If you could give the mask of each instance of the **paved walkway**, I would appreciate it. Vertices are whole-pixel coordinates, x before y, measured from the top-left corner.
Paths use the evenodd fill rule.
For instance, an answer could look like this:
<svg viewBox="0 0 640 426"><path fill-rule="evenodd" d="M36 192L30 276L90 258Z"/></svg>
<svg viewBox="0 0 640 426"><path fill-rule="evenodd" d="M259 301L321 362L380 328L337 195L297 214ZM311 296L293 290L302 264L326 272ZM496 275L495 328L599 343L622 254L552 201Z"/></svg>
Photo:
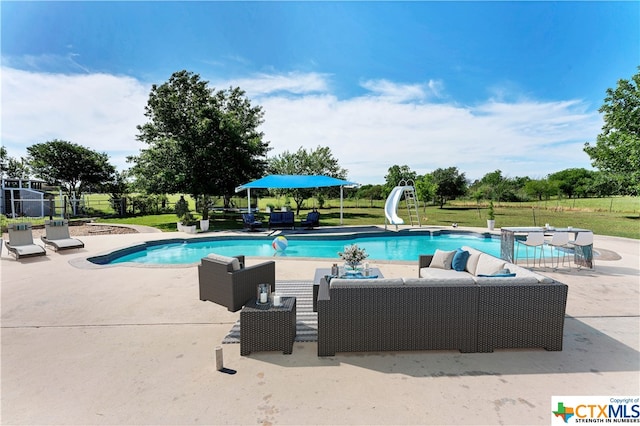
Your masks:
<svg viewBox="0 0 640 426"><path fill-rule="evenodd" d="M216 371L214 351L240 314L198 299L197 267L123 267L83 268L85 258L146 240L190 236L180 233L83 236L86 249L61 253L49 252L47 257L15 261L4 248L1 258L1 424L81 424L85 425L186 424L550 424L552 395L608 395L627 396L640 394L640 241L596 236L595 249L619 254L596 260L596 270L542 272L570 285L563 351L525 350L503 350L487 354L463 354L453 351L396 352L368 354L339 354L334 357L317 358L315 343L295 343L292 356L270 351L241 358L238 345L223 345L225 367L238 371L234 376ZM276 258L277 280L312 279L315 267L330 267L331 260L302 260ZM417 266L411 263L371 262L390 277L417 276ZM250 259L248 263L258 263L264 259Z"/></svg>

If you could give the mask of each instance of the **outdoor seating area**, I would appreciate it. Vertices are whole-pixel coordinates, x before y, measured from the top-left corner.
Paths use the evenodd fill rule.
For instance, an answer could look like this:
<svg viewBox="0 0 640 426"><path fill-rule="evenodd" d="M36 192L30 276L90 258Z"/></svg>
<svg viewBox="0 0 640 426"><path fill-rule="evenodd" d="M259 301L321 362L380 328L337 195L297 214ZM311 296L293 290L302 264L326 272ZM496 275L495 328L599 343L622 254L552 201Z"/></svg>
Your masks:
<svg viewBox="0 0 640 426"><path fill-rule="evenodd" d="M434 255L421 256L418 262L419 278L361 279L348 279L334 278L321 280L318 296L318 356L333 356L338 352L401 351L457 349L461 352L492 352L496 349L513 348L543 348L549 351L562 351L568 286L549 278L468 247L462 247L459 251L447 252L437 250ZM452 267L454 256L459 252L468 252L466 261L460 263L456 269Z"/></svg>
<svg viewBox="0 0 640 426"><path fill-rule="evenodd" d="M551 278L464 245L455 251L436 250L434 254L420 256L417 261L418 277L401 277L385 278L379 268L368 269L364 272L336 275L328 268L317 268L313 281L307 287L312 298L313 312L317 312L317 353L319 357L333 356L338 352L369 352L435 350L457 350L463 353L492 352L497 349L543 348L549 351L561 351L563 346L564 325L568 286ZM285 298L291 301L281 308L266 297L258 303L256 292L258 286L269 285L272 293L276 290L274 262L261 263L252 267L243 267L244 256L234 258L211 255L203 259L199 268L200 299L215 302L233 312L242 310L239 322L241 354L249 356L250 352L280 350L289 355L296 335L296 297ZM235 279L250 270L255 270L254 274L243 279Z"/></svg>
<svg viewBox="0 0 640 426"><path fill-rule="evenodd" d="M269 225L268 225L270 229L277 228L289 228L294 229L295 227L294 212L290 211L284 212L271 212L269 218Z"/></svg>
<svg viewBox="0 0 640 426"><path fill-rule="evenodd" d="M373 277L359 282L366 287L382 284L381 298L354 284L355 290L339 287L336 279L327 288L331 299L312 312L314 273L329 275L335 259L239 257L237 268L249 268L274 260L275 293L283 296L282 319L272 319L269 309L254 307L249 300L235 311L217 303L202 303L198 294L201 270L198 266L162 267L93 264L85 259L125 247L165 240L166 234L114 234L81 236L86 249L15 262L5 249L2 254L3 318L3 419L12 424L46 424L51 419L51 407L59 407L60 394L40 391L55 382L74 402L58 413L59 422L129 424L185 423L185 419L209 400L221 401L214 410L198 414L198 424L252 424L257 419L275 424L411 423L424 418L424 409L402 412L380 421L380 410L371 409L390 403L419 407L430 391L440 407L435 422L445 425L461 398L471 403L455 417L460 423L477 424L475 413L483 410L485 423L498 424L509 418L533 419L530 424L547 424L551 396L568 394L578 386L583 394L600 395L604 388L615 394L633 394L638 388L638 244L635 240L595 235L593 245L598 269L535 269L530 272L555 281L546 283L513 285L517 277L484 278L494 283L479 284L480 274L489 275L487 262L471 276L474 260L470 252L463 271L436 268L449 255L427 256L408 262L368 261ZM376 323L376 315L362 317L370 326L364 335L335 335L349 344L359 344L379 327L388 328L385 310L392 310L384 297L407 298L399 312L428 324L445 319L444 330L454 330L463 337L443 336L433 324L420 339L425 347L453 347L448 349L336 351L334 356L317 356L322 331L350 328L326 323L322 312L346 294L361 313L369 309L384 313ZM544 341L558 332L560 326L526 319L546 308L553 319L564 309L561 352ZM448 324L459 314L468 321L469 300L478 300L477 322ZM428 294L437 301L418 303L394 291ZM447 283L421 286L408 283L450 273L456 278L436 278ZM256 327L255 332L240 333L242 310L255 317L243 326ZM543 293L567 286L566 307L562 307L562 294L555 298ZM459 303L448 312L442 307L450 293ZM319 385L302 389L290 385L302 379ZM230 272L225 260L222 274L211 274L210 284ZM217 368L217 351L224 353L224 371ZM321 403L322 409L311 417L308 407ZM248 299L256 298L256 283L250 284ZM454 284L466 274L474 284ZM143 396L146 410L130 402ZM295 335L292 343L293 301L295 297ZM241 333L249 339L243 355ZM245 237L236 230L218 234ZM511 263L495 257L496 267ZM390 280L401 280L400 288L389 285ZM343 404L347 396L354 402L347 407ZM485 307L484 299L499 302ZM351 313L340 312L337 319L343 319ZM524 259L516 265L528 270ZM341 292L335 301L331 292ZM234 328L234 339L226 339ZM367 396L361 397L366 382Z"/></svg>
<svg viewBox="0 0 640 426"><path fill-rule="evenodd" d="M520 255L520 248L524 247L527 266L529 266L528 249L532 248L534 253L532 265L534 268L538 259L538 267L546 267L547 258L544 254L544 246L551 247L557 258L562 254L564 265L565 258L572 254L574 263L578 269L586 267L594 270L595 266L593 247L593 230L569 227L563 228L556 228L546 225L542 227L501 227L501 258L512 263L518 262ZM558 263L553 261L552 255L552 268L558 269ZM570 268L570 264L566 265Z"/></svg>

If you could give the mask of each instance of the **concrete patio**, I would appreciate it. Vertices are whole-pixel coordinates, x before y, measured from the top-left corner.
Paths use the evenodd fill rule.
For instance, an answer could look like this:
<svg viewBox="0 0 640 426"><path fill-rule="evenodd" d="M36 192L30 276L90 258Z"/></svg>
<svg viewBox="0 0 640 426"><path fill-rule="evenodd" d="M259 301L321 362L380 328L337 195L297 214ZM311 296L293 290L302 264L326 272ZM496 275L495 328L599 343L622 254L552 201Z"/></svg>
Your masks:
<svg viewBox="0 0 640 426"><path fill-rule="evenodd" d="M213 353L240 314L198 299L197 267L90 267L83 259L146 240L190 236L177 232L81 236L86 248L17 261L3 249L1 259L1 424L81 424L86 425L187 424L550 424L552 396L583 395L626 396L640 395L640 241L595 235L595 249L603 254L596 259L596 270L539 271L569 285L563 351L525 350L503 350L492 353L461 354L455 351L442 351L342 354L327 358L316 357L316 343L295 343L292 356L268 351L241 358L239 344L223 345L225 367L238 371L234 375L217 372ZM331 267L332 260L276 258L277 280L311 280L316 267ZM389 277L418 276L416 263L370 262ZM264 261L253 257L248 264Z"/></svg>

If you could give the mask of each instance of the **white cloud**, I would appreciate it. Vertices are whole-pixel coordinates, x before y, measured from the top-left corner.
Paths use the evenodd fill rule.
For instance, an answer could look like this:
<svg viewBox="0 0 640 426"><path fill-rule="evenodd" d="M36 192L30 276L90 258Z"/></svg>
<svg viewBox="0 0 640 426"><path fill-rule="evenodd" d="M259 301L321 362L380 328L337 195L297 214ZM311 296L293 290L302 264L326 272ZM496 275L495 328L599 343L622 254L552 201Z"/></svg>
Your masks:
<svg viewBox="0 0 640 426"><path fill-rule="evenodd" d="M407 165L419 174L428 173L437 168L455 166L469 178L478 178L499 168L506 176L526 176L540 178L550 173L572 167L589 167L589 158L582 150L583 142L595 139L602 122L596 112L581 112L582 105L576 101L517 104L485 104L474 107L463 107L445 104L423 104L399 103L384 97L359 98L341 101L331 95L292 99L281 97L264 98L259 101L266 111L264 128L266 139L272 141L273 156L285 150L295 151L300 147L329 146L344 168L349 169L349 179L364 183L382 183L389 167L393 165Z"/></svg>
<svg viewBox="0 0 640 426"><path fill-rule="evenodd" d="M471 178L478 178L499 168L504 175L538 177L570 167L589 167L589 157L581 150L585 141L594 141L602 125L600 115L578 100L539 102L533 101L509 102L489 100L479 105L465 106L428 102L434 96L441 96L444 85L435 81L429 84L399 84L383 80L370 81L364 85L372 92L368 96L340 99L331 92L330 75L292 72L287 74L261 74L256 77L212 84L217 89L239 84L255 103L264 107L265 119L262 129L272 148L270 156L304 147L328 146L343 167L349 170L348 179L362 183L382 183L391 165L406 165L421 175L437 168L454 166ZM101 74L73 75L35 73L2 68L2 140L12 157L25 156L27 146L55 138L66 139L110 154L112 162L120 168L129 168L123 158L137 153L142 146L135 140L136 126L147 121L143 114L150 87L130 77Z"/></svg>
<svg viewBox="0 0 640 426"><path fill-rule="evenodd" d="M373 96L380 97L392 102L404 102L416 100L422 100L426 98L428 93L426 92L433 92L430 85L414 84L401 84L382 79L377 80L368 80L361 83L362 87L372 92Z"/></svg>
<svg viewBox="0 0 640 426"><path fill-rule="evenodd" d="M268 74L262 73L248 78L233 80L233 82L224 82L212 83L214 87L221 89L225 89L231 85L237 86L243 89L249 97L255 96L259 96L273 93L284 92L297 95L311 93L324 92L328 90L328 85L327 76L319 73L302 73L292 72L285 74Z"/></svg>
<svg viewBox="0 0 640 426"><path fill-rule="evenodd" d="M137 152L140 144L135 139L137 132L136 126L145 122L144 109L150 88L130 77L105 74L56 74L32 72L2 67L2 142L12 157L26 156L26 147L56 138L73 142L100 151L126 151Z"/></svg>

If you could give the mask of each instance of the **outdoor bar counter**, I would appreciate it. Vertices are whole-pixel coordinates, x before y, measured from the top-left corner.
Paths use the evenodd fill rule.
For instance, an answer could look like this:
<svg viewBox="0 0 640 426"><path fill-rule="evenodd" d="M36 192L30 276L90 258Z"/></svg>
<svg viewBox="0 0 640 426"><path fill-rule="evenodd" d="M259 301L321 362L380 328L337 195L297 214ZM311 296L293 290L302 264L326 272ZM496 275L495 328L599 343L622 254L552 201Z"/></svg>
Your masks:
<svg viewBox="0 0 640 426"><path fill-rule="evenodd" d="M579 228L527 227L503 227L501 230L501 258L511 263L515 263L514 250L516 235L525 237L531 232L543 232L547 235L551 235L555 232L564 232L573 233L574 239L581 232L591 232L591 230ZM586 246L575 246L574 253L574 261L577 265L586 267L593 268L593 244Z"/></svg>

